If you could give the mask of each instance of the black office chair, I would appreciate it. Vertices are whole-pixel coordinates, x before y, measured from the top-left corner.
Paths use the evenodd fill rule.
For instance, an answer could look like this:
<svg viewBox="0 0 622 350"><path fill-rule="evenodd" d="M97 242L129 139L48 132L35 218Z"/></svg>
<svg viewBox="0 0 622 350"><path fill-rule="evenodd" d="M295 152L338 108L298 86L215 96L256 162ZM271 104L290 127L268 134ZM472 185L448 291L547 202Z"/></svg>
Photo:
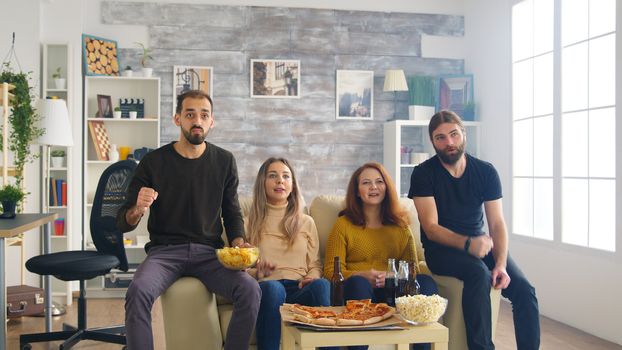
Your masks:
<svg viewBox="0 0 622 350"><path fill-rule="evenodd" d="M85 281L108 273L114 268L124 271L128 271L128 263L125 251L122 232L116 227L116 215L121 206L125 203L128 187L136 167L136 162L132 160L126 160L112 164L104 171L99 180L94 199L90 219L90 228L92 240L98 251L83 250L77 251L67 251L41 255L33 257L26 262L26 266L29 271L42 275L52 275L61 280L66 281L80 280L80 294L78 300L78 327L63 324L63 331L20 335L20 350L31 350L31 343L65 340L59 349L69 349L82 340L91 340L126 345L125 326L121 326L87 329L86 322L87 311L85 285Z"/></svg>

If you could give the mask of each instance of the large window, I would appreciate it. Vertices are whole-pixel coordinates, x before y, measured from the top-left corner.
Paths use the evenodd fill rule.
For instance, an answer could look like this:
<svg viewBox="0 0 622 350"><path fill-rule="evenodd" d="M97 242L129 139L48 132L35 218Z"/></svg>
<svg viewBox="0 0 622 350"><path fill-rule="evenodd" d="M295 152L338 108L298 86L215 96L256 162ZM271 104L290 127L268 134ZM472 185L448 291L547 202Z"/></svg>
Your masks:
<svg viewBox="0 0 622 350"><path fill-rule="evenodd" d="M513 234L610 251L615 251L616 215L616 88L615 84L616 48L616 0L524 0L512 7L513 133Z"/></svg>

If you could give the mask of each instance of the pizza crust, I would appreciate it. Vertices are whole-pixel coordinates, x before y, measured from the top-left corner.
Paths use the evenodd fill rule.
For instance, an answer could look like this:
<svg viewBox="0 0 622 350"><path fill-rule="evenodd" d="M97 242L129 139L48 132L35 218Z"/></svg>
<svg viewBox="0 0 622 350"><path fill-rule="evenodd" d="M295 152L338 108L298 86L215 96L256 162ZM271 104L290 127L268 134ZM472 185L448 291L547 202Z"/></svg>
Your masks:
<svg viewBox="0 0 622 350"><path fill-rule="evenodd" d="M338 318L336 322L337 325L344 326L351 326L362 325L364 324L362 320L346 319L344 319Z"/></svg>
<svg viewBox="0 0 622 350"><path fill-rule="evenodd" d="M364 320L363 323L364 324L366 325L371 324L377 323L383 320L384 319L383 316L375 316Z"/></svg>
<svg viewBox="0 0 622 350"><path fill-rule="evenodd" d="M312 322L314 324L328 326L335 326L337 323L335 319L327 318L315 318L317 319L313 319Z"/></svg>

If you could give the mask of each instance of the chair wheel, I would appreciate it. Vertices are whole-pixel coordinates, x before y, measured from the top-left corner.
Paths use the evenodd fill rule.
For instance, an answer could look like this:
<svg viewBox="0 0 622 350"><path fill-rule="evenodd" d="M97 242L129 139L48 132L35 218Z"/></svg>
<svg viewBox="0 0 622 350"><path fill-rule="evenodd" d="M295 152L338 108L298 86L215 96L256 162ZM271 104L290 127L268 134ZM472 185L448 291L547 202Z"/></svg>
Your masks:
<svg viewBox="0 0 622 350"><path fill-rule="evenodd" d="M31 350L32 348L33 347L29 344L26 344L22 346L21 349L22 350Z"/></svg>

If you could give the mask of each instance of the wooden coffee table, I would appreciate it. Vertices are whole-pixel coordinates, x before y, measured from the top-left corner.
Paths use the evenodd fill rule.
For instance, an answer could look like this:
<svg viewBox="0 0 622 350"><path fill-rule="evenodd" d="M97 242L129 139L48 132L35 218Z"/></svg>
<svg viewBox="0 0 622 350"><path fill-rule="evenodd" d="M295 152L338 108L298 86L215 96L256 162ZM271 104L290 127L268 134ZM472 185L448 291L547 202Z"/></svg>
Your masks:
<svg viewBox="0 0 622 350"><path fill-rule="evenodd" d="M281 341L283 350L293 350L298 347L302 350L307 350L325 346L371 345L388 344L395 344L398 350L408 350L411 343L432 343L432 350L448 350L448 329L439 323L435 323L424 326L413 326L405 324L399 324L406 329L400 330L387 330L325 331L318 331L296 328L295 325L287 322L282 322L282 330Z"/></svg>

